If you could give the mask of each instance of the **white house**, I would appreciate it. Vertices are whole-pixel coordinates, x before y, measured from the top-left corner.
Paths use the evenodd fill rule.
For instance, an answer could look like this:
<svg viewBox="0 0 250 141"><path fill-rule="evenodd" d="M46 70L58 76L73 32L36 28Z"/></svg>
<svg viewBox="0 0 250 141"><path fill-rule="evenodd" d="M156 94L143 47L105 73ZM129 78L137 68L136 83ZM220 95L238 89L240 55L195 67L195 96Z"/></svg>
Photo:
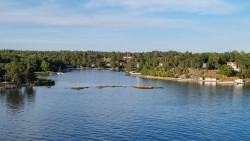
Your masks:
<svg viewBox="0 0 250 141"><path fill-rule="evenodd" d="M229 61L231 62L227 62L228 67L229 66L235 71L239 72L240 70L240 68L239 68L237 63L235 62Z"/></svg>

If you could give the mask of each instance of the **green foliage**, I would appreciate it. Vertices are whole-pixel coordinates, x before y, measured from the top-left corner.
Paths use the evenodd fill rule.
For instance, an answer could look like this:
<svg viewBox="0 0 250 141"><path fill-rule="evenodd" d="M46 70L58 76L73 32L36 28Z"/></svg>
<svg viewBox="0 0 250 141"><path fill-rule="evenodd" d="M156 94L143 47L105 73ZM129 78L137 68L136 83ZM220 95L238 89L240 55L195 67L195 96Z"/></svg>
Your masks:
<svg viewBox="0 0 250 141"><path fill-rule="evenodd" d="M24 82L25 76L26 76L25 74L25 70L24 65L19 62L13 61L15 62L13 62L6 64L5 68L7 73L8 78L10 78L12 82L17 82L15 83Z"/></svg>
<svg viewBox="0 0 250 141"><path fill-rule="evenodd" d="M242 74L244 78L250 78L250 68L248 69L243 70Z"/></svg>
<svg viewBox="0 0 250 141"><path fill-rule="evenodd" d="M219 72L218 73L229 77L234 75L234 71L231 67L226 65L222 65L219 69Z"/></svg>
<svg viewBox="0 0 250 141"><path fill-rule="evenodd" d="M48 71L49 70L49 66L46 60L42 60L41 65L40 66L42 71Z"/></svg>
<svg viewBox="0 0 250 141"><path fill-rule="evenodd" d="M43 79L39 78L38 80L34 81L34 85L37 86L51 86L55 85L55 81L48 79Z"/></svg>
<svg viewBox="0 0 250 141"><path fill-rule="evenodd" d="M111 69L119 71L123 69L127 71L138 71L145 75L150 75L166 77L176 77L185 76L186 78L190 77L188 70L191 68L202 70L203 62L207 65L205 69L210 70L215 70L219 69L221 74L228 76L235 76L236 74L226 66L226 63L231 60L237 62L241 70L242 71L236 75L245 78L250 78L250 54L243 52L237 52L237 51L221 53L198 53L169 51L167 52L156 51L140 53L122 52L108 52L86 51L26 51L4 50L0 50L0 77L2 81L5 73L8 75L8 79L14 81L20 81L25 83L29 83L35 80L34 71L58 71L60 67L62 70L66 70L69 64L80 68L82 67L91 68L93 63L97 68L103 68L107 65L111 67Z"/></svg>
<svg viewBox="0 0 250 141"><path fill-rule="evenodd" d="M242 78L240 79L244 78L244 74L241 72L237 72L236 76L239 78Z"/></svg>

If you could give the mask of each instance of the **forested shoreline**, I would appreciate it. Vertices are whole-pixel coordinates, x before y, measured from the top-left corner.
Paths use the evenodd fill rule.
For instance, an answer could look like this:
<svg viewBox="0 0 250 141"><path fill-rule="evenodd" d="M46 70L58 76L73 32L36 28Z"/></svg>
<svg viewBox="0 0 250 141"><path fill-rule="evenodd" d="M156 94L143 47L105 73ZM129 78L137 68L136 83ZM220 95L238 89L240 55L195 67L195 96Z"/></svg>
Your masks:
<svg viewBox="0 0 250 141"><path fill-rule="evenodd" d="M35 72L49 72L66 71L70 69L81 68L95 68L102 69L104 68L116 71L136 71L145 75L178 78L182 77L186 78L203 76L218 77L229 77L250 78L250 54L248 53L235 51L222 53L200 53L184 52L170 51L164 52L160 51L142 52L111 52L89 51L31 51L9 50L0 50L0 79L2 82L6 80L16 83L28 84L36 81ZM231 67L226 64L229 62L235 62L240 71L236 71Z"/></svg>

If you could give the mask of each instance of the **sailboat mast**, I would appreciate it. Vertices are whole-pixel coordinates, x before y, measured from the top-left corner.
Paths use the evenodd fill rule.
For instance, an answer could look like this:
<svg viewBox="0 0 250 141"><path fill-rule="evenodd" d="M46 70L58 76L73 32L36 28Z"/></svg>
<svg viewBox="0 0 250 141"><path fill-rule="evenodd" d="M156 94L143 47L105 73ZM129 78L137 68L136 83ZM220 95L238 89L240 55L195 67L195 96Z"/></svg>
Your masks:
<svg viewBox="0 0 250 141"><path fill-rule="evenodd" d="M232 62L232 57L231 52L232 54L231 48L231 44L230 46L230 62Z"/></svg>

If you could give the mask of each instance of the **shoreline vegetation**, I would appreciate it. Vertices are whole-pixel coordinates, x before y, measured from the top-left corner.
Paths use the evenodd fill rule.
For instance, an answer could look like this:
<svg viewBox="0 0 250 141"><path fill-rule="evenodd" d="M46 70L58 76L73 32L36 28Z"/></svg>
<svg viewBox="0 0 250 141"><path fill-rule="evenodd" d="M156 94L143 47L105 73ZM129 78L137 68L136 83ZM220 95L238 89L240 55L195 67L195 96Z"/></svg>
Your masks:
<svg viewBox="0 0 250 141"><path fill-rule="evenodd" d="M37 75L48 75L52 74L63 75L63 73L78 69L95 69L99 70L106 69L114 71L136 72L132 74L143 74L138 77L152 79L170 80L184 82L193 82L197 81L202 82L207 82L208 79L219 84L242 84L250 82L250 53L234 51L221 53L213 52L196 53L188 52L167 51L167 52L158 51L144 52L112 52L90 51L33 51L11 50L2 49L4 50L0 50L0 82L12 82L12 84L17 86L26 84L40 86L54 85L54 80L41 80L37 79ZM105 88L106 86L99 88Z"/></svg>
<svg viewBox="0 0 250 141"><path fill-rule="evenodd" d="M16 89L18 88L25 87L41 86L53 86L55 85L55 81L50 79L39 79L41 78L38 79L35 81L29 84L24 84L8 83L4 83L0 84L0 90Z"/></svg>

